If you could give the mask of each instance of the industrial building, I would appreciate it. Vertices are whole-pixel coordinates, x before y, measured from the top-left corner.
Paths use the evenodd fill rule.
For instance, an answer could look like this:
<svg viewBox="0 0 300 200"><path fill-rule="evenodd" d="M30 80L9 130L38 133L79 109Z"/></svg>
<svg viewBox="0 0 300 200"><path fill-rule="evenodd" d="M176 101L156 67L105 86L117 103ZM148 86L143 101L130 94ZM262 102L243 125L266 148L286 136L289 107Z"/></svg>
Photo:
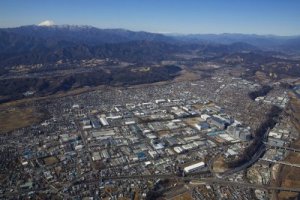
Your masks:
<svg viewBox="0 0 300 200"><path fill-rule="evenodd" d="M226 122L220 119L221 118L214 117L212 117L208 119L207 122L219 128L219 129L223 129L221 130L225 129Z"/></svg>
<svg viewBox="0 0 300 200"><path fill-rule="evenodd" d="M201 161L201 162L196 163L188 166L186 167L184 167L184 171L185 173L189 173L194 172L204 167L205 167L205 163Z"/></svg>
<svg viewBox="0 0 300 200"><path fill-rule="evenodd" d="M199 130L205 130L210 128L209 124L205 122L201 122L195 125L195 127Z"/></svg>
<svg viewBox="0 0 300 200"><path fill-rule="evenodd" d="M101 126L98 120L93 118L93 119L90 120L91 126L94 128L100 128Z"/></svg>
<svg viewBox="0 0 300 200"><path fill-rule="evenodd" d="M98 116L98 117L100 121L103 126L109 126L109 124L107 120L106 121L106 117L100 116Z"/></svg>
<svg viewBox="0 0 300 200"><path fill-rule="evenodd" d="M232 125L228 127L226 131L228 134L237 139L239 139L243 141L250 141L252 139L252 135L249 129L242 127L238 126L234 126Z"/></svg>

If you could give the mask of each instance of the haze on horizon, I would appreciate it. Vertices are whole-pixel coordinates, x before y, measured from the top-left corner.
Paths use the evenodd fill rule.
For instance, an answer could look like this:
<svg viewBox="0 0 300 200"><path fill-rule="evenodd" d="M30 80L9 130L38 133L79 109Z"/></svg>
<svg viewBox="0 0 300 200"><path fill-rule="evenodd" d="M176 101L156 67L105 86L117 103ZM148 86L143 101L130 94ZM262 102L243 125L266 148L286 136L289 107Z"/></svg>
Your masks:
<svg viewBox="0 0 300 200"><path fill-rule="evenodd" d="M214 34L227 33L258 34L263 35L300 35L300 1L291 1L269 0L262 1L256 0L247 0L243 1L233 0L214 0L210 1L192 0L188 1L172 0L155 1L145 0L129 0L125 1L117 0L92 0L88 1L78 0L71 1L65 0L53 0L49 1L29 0L25 1L17 0L2 0L0 3L0 27L15 27L25 25L40 24L47 20L56 24L90 25L100 28L122 28L137 31L145 31L161 33L199 34L210 33Z"/></svg>

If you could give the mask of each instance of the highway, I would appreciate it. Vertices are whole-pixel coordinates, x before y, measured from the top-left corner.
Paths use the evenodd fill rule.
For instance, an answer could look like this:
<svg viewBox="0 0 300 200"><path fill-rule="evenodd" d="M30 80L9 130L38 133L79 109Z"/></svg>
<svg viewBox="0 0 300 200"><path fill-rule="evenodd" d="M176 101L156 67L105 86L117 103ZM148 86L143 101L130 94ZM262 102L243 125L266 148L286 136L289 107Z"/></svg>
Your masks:
<svg viewBox="0 0 300 200"><path fill-rule="evenodd" d="M259 160L259 158L263 156L266 150L266 146L265 143L262 143L258 151L253 155L251 160L238 167L231 169L228 170L222 173L216 174L216 176L220 178L232 175L233 174L248 168L249 167ZM262 138L263 138L264 142L265 141L269 133L270 129L269 127Z"/></svg>
<svg viewBox="0 0 300 200"><path fill-rule="evenodd" d="M226 171L222 173L216 174L219 178L225 177L233 174L243 170L249 167L257 161L258 161L260 157L264 154L265 150L266 150L265 145L261 145L260 149L253 155L251 160L240 166Z"/></svg>
<svg viewBox="0 0 300 200"><path fill-rule="evenodd" d="M278 187L267 185L253 184L249 183L239 182L228 181L223 179L213 178L199 178L199 174L194 174L190 176L184 177L179 176L172 174L158 174L154 175L137 175L119 176L105 177L101 177L102 180L124 180L137 179L141 180L154 179L175 179L183 181L192 181L202 184L200 183L207 184L216 184L224 186L228 186L240 188L247 188L267 190L283 191L300 193L300 188ZM42 188L44 189L34 190L29 190L31 189L20 191L12 192L1 195L0 194L1 199L3 197L12 197L16 195L25 195L29 193L29 192L54 193L58 193L62 198L62 196L67 197L62 191L57 191L57 189L52 187L49 191L49 188ZM86 184L98 184L100 180L93 180L89 181L87 180L83 182Z"/></svg>
<svg viewBox="0 0 300 200"><path fill-rule="evenodd" d="M198 181L209 184L213 184L212 183L225 186L239 187L244 188L251 188L255 189L272 190L281 191L296 192L300 193L300 188L277 187L268 185L253 184L249 183L239 182L227 181L223 179L213 178L198 178L193 176L183 177L176 176L173 174L159 174L155 175L137 175L123 176L105 177L101 177L103 181L104 180L119 180L140 179L140 180L147 179L164 178L173 179L177 179L185 181Z"/></svg>

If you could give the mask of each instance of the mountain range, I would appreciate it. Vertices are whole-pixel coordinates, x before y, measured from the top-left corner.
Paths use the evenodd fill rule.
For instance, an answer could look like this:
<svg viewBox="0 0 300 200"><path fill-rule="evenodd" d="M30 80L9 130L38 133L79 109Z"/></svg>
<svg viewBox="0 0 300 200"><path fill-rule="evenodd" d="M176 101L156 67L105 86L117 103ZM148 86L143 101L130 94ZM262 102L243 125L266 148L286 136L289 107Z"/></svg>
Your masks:
<svg viewBox="0 0 300 200"><path fill-rule="evenodd" d="M246 34L225 33L223 34L198 34L178 35L174 35L170 34L170 36L173 36L178 39L182 41L191 42L204 42L224 44L230 44L238 42L242 42L247 43L260 48L263 50L273 50L282 51L286 52L286 51L290 52L299 51L300 49L300 36L284 36L268 35Z"/></svg>
<svg viewBox="0 0 300 200"><path fill-rule="evenodd" d="M198 52L213 53L229 53L243 51L254 51L259 50L270 51L276 51L286 53L300 53L300 36L247 35L243 34L222 34L218 35L214 34L169 35L145 32L137 32L121 29L101 29L89 26L56 25L50 26L41 26L31 25L12 28L4 28L0 29L0 67L21 64L29 64L51 62L63 59L105 58L108 57L132 62L143 61L154 61L166 59L177 53L187 53L196 49Z"/></svg>

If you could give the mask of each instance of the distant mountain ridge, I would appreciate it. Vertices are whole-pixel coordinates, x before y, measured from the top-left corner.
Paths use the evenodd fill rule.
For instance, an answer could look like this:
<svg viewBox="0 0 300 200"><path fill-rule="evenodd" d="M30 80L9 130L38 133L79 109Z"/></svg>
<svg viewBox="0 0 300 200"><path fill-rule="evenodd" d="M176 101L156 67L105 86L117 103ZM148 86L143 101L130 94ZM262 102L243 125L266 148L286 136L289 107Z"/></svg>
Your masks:
<svg viewBox="0 0 300 200"><path fill-rule="evenodd" d="M8 28L0 29L0 66L20 64L28 64L52 62L63 59L68 59L103 58L114 58L132 62L145 61L154 61L166 59L175 53L183 53L195 48L202 51L215 52L226 52L246 50L255 50L256 47L246 44L238 43L229 45L215 44L210 45L199 42L185 42L173 37L160 34L144 32L137 32L121 29L100 29L88 26L72 26L68 25L60 26L33 26L25 26L14 28Z"/></svg>
<svg viewBox="0 0 300 200"><path fill-rule="evenodd" d="M300 37L265 36L236 34L226 34L216 35L212 34L192 35L167 35L140 31L138 32L122 29L101 29L90 26L62 25L41 26L31 25L12 28L4 28L0 29L0 69L6 66L21 64L28 64L54 62L63 59L109 58L113 58L132 62L157 61L168 59L177 53L188 53L195 50L199 53L210 53L214 54L231 53L243 51L251 51L266 50L279 51L287 53L294 52L300 52Z"/></svg>
<svg viewBox="0 0 300 200"><path fill-rule="evenodd" d="M178 40L189 42L205 42L210 43L229 44L242 42L247 43L265 50L287 51L293 52L294 51L300 52L300 36L284 36L268 35L246 34L225 33L223 34L192 34L182 35L174 34L176 35L168 34Z"/></svg>
<svg viewBox="0 0 300 200"><path fill-rule="evenodd" d="M175 40L172 37L166 36L162 34L152 33L142 31L138 32L122 29L101 29L90 26L67 25L63 25L43 26L29 25L31 26L23 26L14 28L10 28L0 29L1 32L6 32L10 34L15 34L21 36L34 37L42 39L62 40L70 42L80 42L86 44L92 45L96 45L106 43L116 43L134 41L144 41L142 40L152 41L171 42Z"/></svg>

